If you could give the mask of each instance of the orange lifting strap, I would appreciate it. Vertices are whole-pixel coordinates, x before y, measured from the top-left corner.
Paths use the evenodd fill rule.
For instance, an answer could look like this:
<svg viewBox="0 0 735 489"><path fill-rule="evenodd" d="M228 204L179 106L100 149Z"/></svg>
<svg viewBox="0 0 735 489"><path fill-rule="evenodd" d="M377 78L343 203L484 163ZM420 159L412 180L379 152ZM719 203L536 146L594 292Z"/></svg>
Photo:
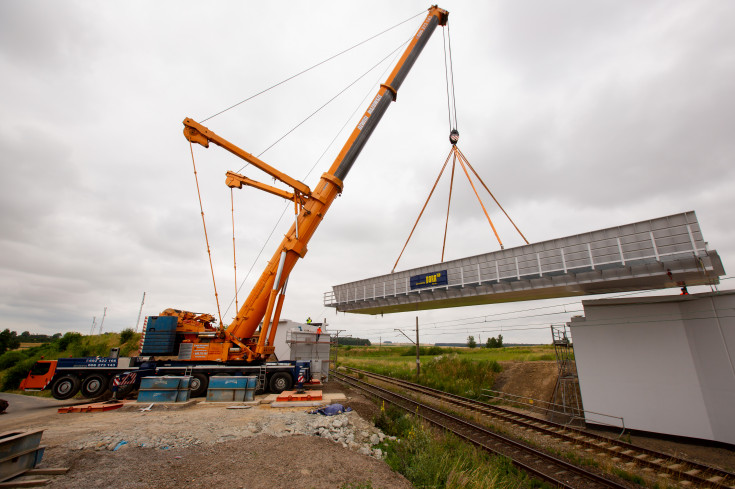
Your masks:
<svg viewBox="0 0 735 489"><path fill-rule="evenodd" d="M394 272L425 210L451 157L452 159L452 169L449 193L449 199L447 207L447 214L445 225L444 239L442 249L441 262L444 261L445 246L448 226L449 211L450 209L456 162L458 161L474 192L477 199L502 250L504 246L473 182L467 168L469 168L516 230L525 242L529 245L528 241L505 210L498 201L464 155L454 143L449 153L429 194L399 255L390 273Z"/></svg>

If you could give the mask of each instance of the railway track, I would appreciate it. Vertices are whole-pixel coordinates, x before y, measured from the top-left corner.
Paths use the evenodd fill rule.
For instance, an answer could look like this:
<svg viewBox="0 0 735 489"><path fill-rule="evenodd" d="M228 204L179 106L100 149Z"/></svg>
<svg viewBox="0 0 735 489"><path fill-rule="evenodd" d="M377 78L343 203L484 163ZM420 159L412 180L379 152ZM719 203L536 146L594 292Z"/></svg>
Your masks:
<svg viewBox="0 0 735 489"><path fill-rule="evenodd" d="M376 385L339 373L332 373L337 379L407 411L440 428L452 432L457 436L487 451L508 457L515 466L527 473L532 477L565 489L629 489L628 485L618 482L575 465L554 456L525 445L508 437L494 432L483 426L442 411L431 406Z"/></svg>
<svg viewBox="0 0 735 489"><path fill-rule="evenodd" d="M489 421L505 423L558 440L559 442L577 450L585 450L591 454L607 457L613 462L625 465L627 470L642 470L644 474L652 474L688 486L735 489L735 474L713 467L633 445L582 430L543 420L497 406L430 388L417 384L358 369L348 369L361 375L399 388L404 392L409 391L418 395L428 396L432 399L449 406L455 411L459 408L482 417Z"/></svg>

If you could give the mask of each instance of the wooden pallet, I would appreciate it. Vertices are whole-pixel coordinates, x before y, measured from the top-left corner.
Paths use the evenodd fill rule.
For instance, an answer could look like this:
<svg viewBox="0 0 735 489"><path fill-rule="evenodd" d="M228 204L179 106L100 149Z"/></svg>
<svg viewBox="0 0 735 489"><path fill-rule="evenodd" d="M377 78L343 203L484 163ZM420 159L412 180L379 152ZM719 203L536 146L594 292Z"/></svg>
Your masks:
<svg viewBox="0 0 735 489"><path fill-rule="evenodd" d="M10 488L14 488L37 487L47 485L50 481L50 479L30 479L20 480L17 478L21 477L39 475L62 475L67 473L69 469L67 468L49 468L41 469L34 468L25 471L15 476L14 480L9 480L4 482L0 482L0 489Z"/></svg>

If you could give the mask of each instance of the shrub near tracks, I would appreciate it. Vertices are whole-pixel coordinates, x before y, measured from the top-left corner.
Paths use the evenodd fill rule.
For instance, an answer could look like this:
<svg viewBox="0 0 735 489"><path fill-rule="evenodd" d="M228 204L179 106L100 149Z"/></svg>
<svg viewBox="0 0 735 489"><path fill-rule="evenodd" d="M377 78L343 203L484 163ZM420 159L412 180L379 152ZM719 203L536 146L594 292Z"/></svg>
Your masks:
<svg viewBox="0 0 735 489"><path fill-rule="evenodd" d="M492 456L448 434L438 434L423 426L419 421L400 410L391 406L383 406L375 421L376 426L388 434L398 437L400 441L386 441L384 448L386 455L386 461L393 469L402 474L416 487L447 488L529 488L538 487L539 483L530 479L515 468L506 457Z"/></svg>

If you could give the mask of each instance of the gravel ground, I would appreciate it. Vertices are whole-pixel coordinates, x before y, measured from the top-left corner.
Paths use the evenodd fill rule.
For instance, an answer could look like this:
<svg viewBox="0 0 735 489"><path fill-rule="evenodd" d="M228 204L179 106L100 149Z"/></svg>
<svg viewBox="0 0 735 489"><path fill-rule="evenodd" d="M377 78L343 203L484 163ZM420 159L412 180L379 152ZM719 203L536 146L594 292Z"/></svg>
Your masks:
<svg viewBox="0 0 735 489"><path fill-rule="evenodd" d="M387 437L359 414L373 409L374 405L356 393L350 393L343 403L356 411L330 417L307 413L311 408L272 408L265 404L245 409L226 409L227 405L199 403L183 407L156 405L151 411L141 412L144 404L101 413L48 414L23 418L15 429L45 429L42 443L47 447L41 467L69 467L70 471L65 476L54 476L49 487L62 488L114 487L121 488L210 488L214 486L225 488L331 488L370 482L374 488L409 488L411 483L384 464L379 444Z"/></svg>

